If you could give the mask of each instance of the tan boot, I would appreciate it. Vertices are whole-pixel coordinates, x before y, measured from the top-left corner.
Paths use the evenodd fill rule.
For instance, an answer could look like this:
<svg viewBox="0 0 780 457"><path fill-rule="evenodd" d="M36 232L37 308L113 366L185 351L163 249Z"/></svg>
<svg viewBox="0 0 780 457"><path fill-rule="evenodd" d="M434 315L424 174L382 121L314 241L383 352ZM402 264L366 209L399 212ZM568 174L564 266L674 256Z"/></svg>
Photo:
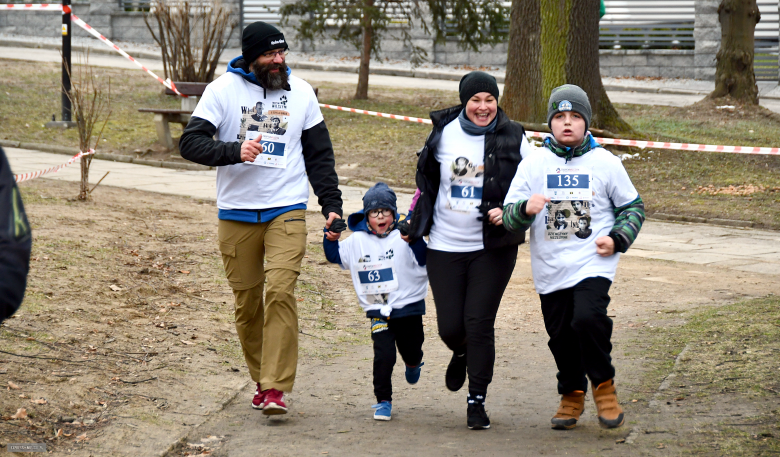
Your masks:
<svg viewBox="0 0 780 457"><path fill-rule="evenodd" d="M573 429L576 425L579 418L584 409L585 401L585 391L576 390L562 396L558 411L551 420L552 428L558 430L566 430Z"/></svg>
<svg viewBox="0 0 780 457"><path fill-rule="evenodd" d="M617 428L624 424L624 416L623 411L618 402L613 378L593 388L593 397L596 404L598 417L601 426L605 428Z"/></svg>

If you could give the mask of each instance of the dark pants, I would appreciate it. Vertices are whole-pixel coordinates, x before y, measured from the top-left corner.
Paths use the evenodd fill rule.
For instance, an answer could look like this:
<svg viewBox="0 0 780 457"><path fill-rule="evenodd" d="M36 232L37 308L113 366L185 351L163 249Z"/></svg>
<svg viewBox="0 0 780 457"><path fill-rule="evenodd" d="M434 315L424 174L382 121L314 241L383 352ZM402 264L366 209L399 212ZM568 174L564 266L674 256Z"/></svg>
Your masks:
<svg viewBox="0 0 780 457"><path fill-rule="evenodd" d="M502 248L464 253L455 253L431 250L427 250L427 268L429 279L435 302L439 334L443 342L456 354L467 354L467 370L469 381L469 392L486 395L488 386L492 380L495 357L494 323L502 296L515 266L517 254L517 245Z"/></svg>
<svg viewBox="0 0 780 457"><path fill-rule="evenodd" d="M392 386L391 377L393 368L396 363L396 347L406 365L416 366L421 363L423 356L422 345L424 341L422 315L416 315L385 320L375 318L371 318L371 327L374 352L373 377L374 392L378 402L385 401L392 401Z"/></svg>
<svg viewBox="0 0 780 457"><path fill-rule="evenodd" d="M592 277L584 280L573 287L556 291L548 294L540 294L541 304L546 329L550 338L548 344L556 362L558 370L558 392L563 395L576 390L587 391L588 383L586 375L595 386L614 378L615 370L611 363L611 337L613 322L607 315L607 309L610 299L608 292L612 281L602 277Z"/></svg>

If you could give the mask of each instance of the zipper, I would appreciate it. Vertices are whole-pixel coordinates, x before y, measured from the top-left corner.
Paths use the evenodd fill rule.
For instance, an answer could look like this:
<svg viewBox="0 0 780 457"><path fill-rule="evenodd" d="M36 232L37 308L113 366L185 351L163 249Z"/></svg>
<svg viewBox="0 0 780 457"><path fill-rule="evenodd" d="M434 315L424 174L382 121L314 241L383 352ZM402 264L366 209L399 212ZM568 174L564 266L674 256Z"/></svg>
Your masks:
<svg viewBox="0 0 780 457"><path fill-rule="evenodd" d="M305 219L297 218L291 218L284 221L285 222L301 221L305 222Z"/></svg>

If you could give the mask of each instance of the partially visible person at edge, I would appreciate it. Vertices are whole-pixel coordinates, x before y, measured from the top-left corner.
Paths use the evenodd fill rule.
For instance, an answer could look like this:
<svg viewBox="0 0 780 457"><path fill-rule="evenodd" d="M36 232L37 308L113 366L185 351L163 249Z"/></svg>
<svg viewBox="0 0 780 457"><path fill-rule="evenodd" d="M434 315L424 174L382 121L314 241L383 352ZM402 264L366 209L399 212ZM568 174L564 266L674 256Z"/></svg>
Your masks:
<svg viewBox="0 0 780 457"><path fill-rule="evenodd" d="M573 429L576 425L584 408L589 377L592 385L598 420L603 427L614 428L623 425L624 415L618 402L614 380L616 370L611 363L611 336L613 323L606 313L610 299L608 292L614 279L620 254L626 252L638 235L645 218L643 202L619 159L598 144L588 131L592 113L587 94L578 86L564 85L553 90L548 105L548 123L553 134L544 138L544 147L520 164L505 203L503 221L508 230L519 233L531 228L531 263L536 291L539 295L550 348L558 369L558 393L562 396L558 410L551 420L553 429ZM567 193L580 190L565 185L575 181L589 184L577 199L591 200L582 210L589 213L578 220L584 221L575 237L548 237L549 195L562 189ZM555 172L565 168L569 174L563 177Z"/></svg>
<svg viewBox="0 0 780 457"><path fill-rule="evenodd" d="M219 223L219 247L229 283L234 292L236 327L251 377L258 385L251 405L265 414L283 414L288 412L283 393L292 391L296 373L298 353L298 320L294 290L305 250L307 231L305 217L309 193L307 178L316 194L328 227L342 215L342 203L331 140L313 89L308 83L293 75L285 62L288 45L282 33L270 24L255 21L244 29L242 39L242 55L230 61L227 72L208 85L180 140L180 152L184 158L200 164L217 167L217 200ZM261 102L276 116L283 117L288 125L285 133L274 137L273 141L263 141L263 136L275 127L266 119L252 119L253 108ZM264 298L262 288L267 279Z"/></svg>
<svg viewBox="0 0 780 457"><path fill-rule="evenodd" d="M477 430L490 428L490 422L485 410L486 391L492 379L495 356L494 325L499 304L515 265L518 245L524 241L524 234L511 234L503 227L501 217L502 205L518 165L524 156L531 151L521 124L510 120L498 106L499 91L495 78L487 73L475 71L463 76L459 86L460 105L430 113L433 129L420 152L415 181L420 192L411 215L408 238L411 243L428 234L427 269L436 307L439 336L453 353L444 379L448 390L459 391L468 376L467 427Z"/></svg>
<svg viewBox="0 0 780 457"><path fill-rule="evenodd" d="M21 196L17 187L7 159L2 148L0 146L0 322L10 317L17 311L23 300L26 286L32 242L31 230L24 209Z"/></svg>

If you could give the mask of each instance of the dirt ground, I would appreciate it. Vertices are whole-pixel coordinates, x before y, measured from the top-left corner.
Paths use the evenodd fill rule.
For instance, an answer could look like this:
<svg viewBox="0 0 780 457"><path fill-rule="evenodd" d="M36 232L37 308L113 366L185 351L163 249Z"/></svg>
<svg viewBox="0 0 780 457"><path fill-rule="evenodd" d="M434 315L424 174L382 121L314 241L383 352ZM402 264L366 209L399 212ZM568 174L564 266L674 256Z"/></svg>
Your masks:
<svg viewBox="0 0 780 457"><path fill-rule="evenodd" d="M580 426L569 433L549 430L549 419L557 406L554 371L530 274L527 245L521 248L515 272L502 302L496 326L497 366L486 404L494 426L490 431L470 432L465 427L465 392L451 393L444 388L443 375L450 355L437 336L432 296L427 299L425 365L420 383L411 387L404 382L400 363L394 375L395 395L393 420L385 424L372 421L371 348L367 321L358 306L348 274L325 262L321 246L321 214L308 213L309 245L298 287L301 350L296 388L290 395L291 414L269 420L248 406L253 392L232 322L232 294L225 280L216 241L216 207L210 202L100 186L89 204L68 200L78 192L75 184L38 179L21 185L35 240L27 297L19 313L0 327L0 444L44 441L55 454L88 456L185 455L398 455L424 452L428 455L722 455L717 449L700 453L707 436L737 410L745 424L778 408L777 398L766 402L736 391L690 403L675 401L675 393L659 389L668 377L682 347L660 347L652 329L682 325L694 311L778 291L778 277L624 256L613 288L610 315L615 319L614 350L619 395L628 415L625 427L610 431L599 429L590 399Z"/></svg>

